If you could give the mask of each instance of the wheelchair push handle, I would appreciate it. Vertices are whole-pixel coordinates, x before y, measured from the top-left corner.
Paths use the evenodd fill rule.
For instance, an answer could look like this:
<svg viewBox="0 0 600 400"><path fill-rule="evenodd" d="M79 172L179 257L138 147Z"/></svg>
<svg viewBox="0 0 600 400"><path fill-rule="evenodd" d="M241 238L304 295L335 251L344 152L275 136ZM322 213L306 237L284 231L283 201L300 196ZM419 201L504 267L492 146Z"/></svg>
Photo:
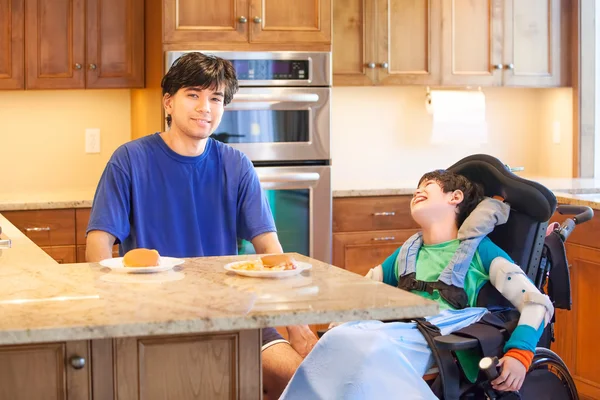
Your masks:
<svg viewBox="0 0 600 400"><path fill-rule="evenodd" d="M485 357L480 360L479 364L479 368L483 371L490 382L494 380L498 377L500 373L498 369L498 365L499 361L497 357Z"/></svg>
<svg viewBox="0 0 600 400"><path fill-rule="evenodd" d="M592 219L594 215L593 210L589 207L585 206L563 205L559 205L556 210L562 215L575 215L575 216L564 221L559 228L558 233L564 242L569 236L575 228L576 225L586 222Z"/></svg>
<svg viewBox="0 0 600 400"><path fill-rule="evenodd" d="M590 207L586 206L566 205L559 205L556 210L562 215L574 215L573 220L576 225L586 222L592 219L594 215L593 211Z"/></svg>

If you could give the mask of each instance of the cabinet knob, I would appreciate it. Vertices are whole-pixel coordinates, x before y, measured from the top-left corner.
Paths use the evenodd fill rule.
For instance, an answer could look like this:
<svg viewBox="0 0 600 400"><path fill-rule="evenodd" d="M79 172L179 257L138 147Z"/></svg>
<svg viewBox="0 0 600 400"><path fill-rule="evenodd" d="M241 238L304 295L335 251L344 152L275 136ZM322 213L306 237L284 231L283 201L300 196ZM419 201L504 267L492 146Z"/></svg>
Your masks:
<svg viewBox="0 0 600 400"><path fill-rule="evenodd" d="M254 23L259 24L263 21L262 20L260 17L256 16L255 15L254 20L253 18Z"/></svg>
<svg viewBox="0 0 600 400"><path fill-rule="evenodd" d="M381 63L381 68L387 69L389 66L390 65L386 62L382 62L384 63Z"/></svg>
<svg viewBox="0 0 600 400"><path fill-rule="evenodd" d="M75 64L75 69L80 70L82 67L82 65L78 63Z"/></svg>
<svg viewBox="0 0 600 400"><path fill-rule="evenodd" d="M370 63L368 63L367 66L369 69L374 69L376 66L376 64L372 62Z"/></svg>
<svg viewBox="0 0 600 400"><path fill-rule="evenodd" d="M496 64L495 66L494 64L494 69L499 70L501 70L505 67L501 64Z"/></svg>
<svg viewBox="0 0 600 400"><path fill-rule="evenodd" d="M90 70L96 70L97 67L96 64L90 64L89 67Z"/></svg>
<svg viewBox="0 0 600 400"><path fill-rule="evenodd" d="M81 369L85 367L86 361L84 357L78 356L74 355L76 356L72 356L69 361L71 365L74 369Z"/></svg>
<svg viewBox="0 0 600 400"><path fill-rule="evenodd" d="M514 68L514 64L510 63L510 64L505 65L505 68L509 70L513 70Z"/></svg>
<svg viewBox="0 0 600 400"><path fill-rule="evenodd" d="M238 23L243 23L241 24L247 23L247 18L243 16L240 16L238 21L240 22Z"/></svg>

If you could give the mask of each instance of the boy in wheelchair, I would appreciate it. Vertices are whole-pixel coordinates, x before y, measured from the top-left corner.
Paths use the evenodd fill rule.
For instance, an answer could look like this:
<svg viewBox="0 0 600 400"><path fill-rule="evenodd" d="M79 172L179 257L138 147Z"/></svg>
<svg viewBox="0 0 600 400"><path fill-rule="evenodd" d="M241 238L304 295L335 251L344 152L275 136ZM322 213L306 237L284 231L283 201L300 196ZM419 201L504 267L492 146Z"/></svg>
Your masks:
<svg viewBox="0 0 600 400"><path fill-rule="evenodd" d="M504 347L504 354L499 363L500 375L490 383L497 391L515 391L520 389L534 355L535 349L545 327L551 320L554 309L549 297L540 292L508 255L487 237L494 227L507 221L510 207L501 201L483 196L482 189L463 176L449 171L441 170L425 174L420 180L410 205L412 217L423 230L409 239L380 265L368 271L368 278L401 288L438 302L441 312L437 315L425 319L438 328L443 336L480 321L488 312L487 308L476 307L479 290L489 281L520 313L518 324ZM322 337L298 369L283 394L281 399L384 399L391 398L414 399L436 399L435 395L422 377L434 364L433 354L415 322L356 321L342 324L331 329ZM474 354L456 352L456 356L467 376L469 369L473 371Z"/></svg>

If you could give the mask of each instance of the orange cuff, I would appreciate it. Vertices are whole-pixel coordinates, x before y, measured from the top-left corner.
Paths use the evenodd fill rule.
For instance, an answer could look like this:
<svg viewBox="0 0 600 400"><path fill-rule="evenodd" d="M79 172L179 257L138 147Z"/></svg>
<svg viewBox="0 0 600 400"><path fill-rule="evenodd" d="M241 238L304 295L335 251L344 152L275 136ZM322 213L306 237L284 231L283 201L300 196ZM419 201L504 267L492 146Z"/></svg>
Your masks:
<svg viewBox="0 0 600 400"><path fill-rule="evenodd" d="M532 362L534 355L534 353L530 351L526 350L516 349L510 349L505 355L516 359L522 363L528 371Z"/></svg>

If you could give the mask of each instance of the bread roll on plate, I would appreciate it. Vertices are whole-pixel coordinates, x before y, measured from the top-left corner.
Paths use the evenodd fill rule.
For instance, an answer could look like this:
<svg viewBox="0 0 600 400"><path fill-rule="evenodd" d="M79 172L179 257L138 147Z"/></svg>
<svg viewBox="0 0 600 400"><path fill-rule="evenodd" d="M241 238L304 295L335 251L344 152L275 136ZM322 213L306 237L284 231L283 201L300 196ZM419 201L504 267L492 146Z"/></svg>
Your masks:
<svg viewBox="0 0 600 400"><path fill-rule="evenodd" d="M134 268L152 267L159 266L160 262L160 256L158 251L153 249L140 248L131 250L124 255L123 260L123 267Z"/></svg>

